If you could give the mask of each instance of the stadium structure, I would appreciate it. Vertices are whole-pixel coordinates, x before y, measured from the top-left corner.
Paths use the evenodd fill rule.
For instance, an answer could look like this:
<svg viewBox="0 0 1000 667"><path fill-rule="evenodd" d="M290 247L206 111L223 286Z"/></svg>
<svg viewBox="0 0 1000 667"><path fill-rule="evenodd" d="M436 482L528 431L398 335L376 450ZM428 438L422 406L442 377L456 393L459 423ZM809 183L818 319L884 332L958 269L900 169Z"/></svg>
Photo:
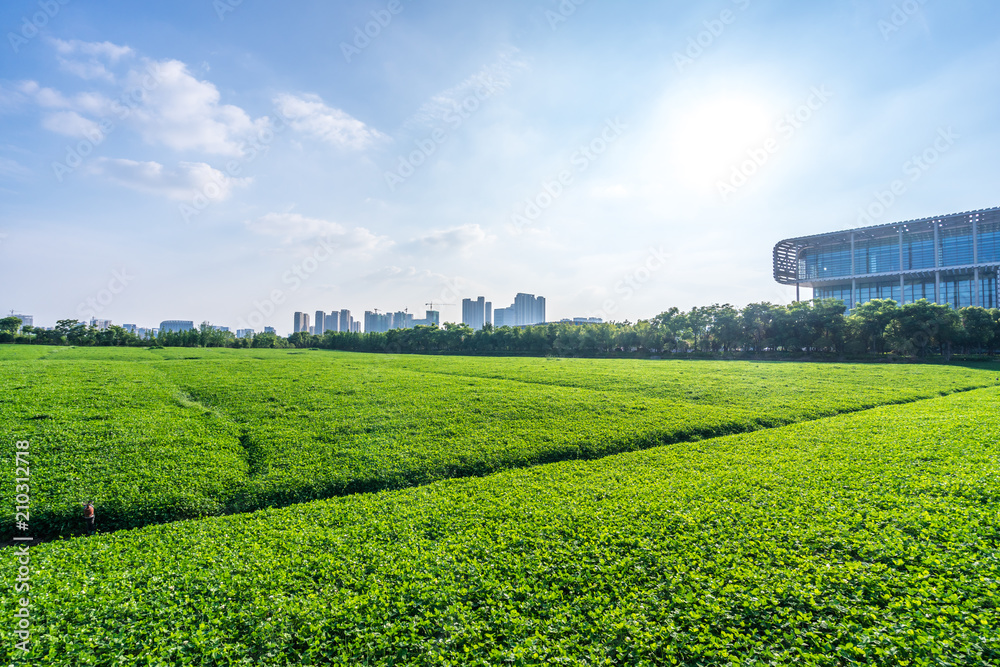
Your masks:
<svg viewBox="0 0 1000 667"><path fill-rule="evenodd" d="M901 305L922 299L959 308L970 306L998 308L998 287L997 274L1000 267L1000 207L976 211L820 234L783 240L774 247L774 278L779 284L795 286L797 300L803 287L813 289L813 298L835 298L843 300L849 310L872 299L892 299Z"/></svg>

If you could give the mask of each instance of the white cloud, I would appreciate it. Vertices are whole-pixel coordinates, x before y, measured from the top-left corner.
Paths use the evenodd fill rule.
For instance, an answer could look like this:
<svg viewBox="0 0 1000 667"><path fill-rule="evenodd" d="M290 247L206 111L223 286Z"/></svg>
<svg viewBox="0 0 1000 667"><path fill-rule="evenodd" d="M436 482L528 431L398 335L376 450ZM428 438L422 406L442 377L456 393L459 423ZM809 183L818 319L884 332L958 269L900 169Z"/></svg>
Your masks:
<svg viewBox="0 0 1000 667"><path fill-rule="evenodd" d="M126 78L126 89L139 89L143 91L143 101L130 114L128 122L135 127L148 143L165 145L179 151L194 150L216 155L242 156L246 149L240 143L252 134L265 128L268 123L266 118L252 119L242 108L232 105L220 104L220 93L213 83L196 79L182 62L175 60L147 62L148 68L130 70ZM148 82L151 71L153 83Z"/></svg>
<svg viewBox="0 0 1000 667"><path fill-rule="evenodd" d="M431 251L444 252L463 252L476 245L496 239L489 235L477 224L468 224L441 230L436 230L411 240L408 245L410 250L421 252Z"/></svg>
<svg viewBox="0 0 1000 667"><path fill-rule="evenodd" d="M102 58L113 63L125 57L131 56L135 53L130 47L116 45L108 41L100 42L85 42L81 40L67 40L53 39L52 42L55 46L58 53L62 55L71 55L82 54L97 58Z"/></svg>
<svg viewBox="0 0 1000 667"><path fill-rule="evenodd" d="M300 96L285 93L275 97L274 101L281 115L288 120L291 127L296 130L320 139L338 147L359 150L366 148L376 142L387 139L385 135L343 111L326 105L317 94L304 94Z"/></svg>
<svg viewBox="0 0 1000 667"><path fill-rule="evenodd" d="M30 175L31 171L16 161L10 158L0 157L0 178L17 179Z"/></svg>
<svg viewBox="0 0 1000 667"><path fill-rule="evenodd" d="M629 197L630 192L627 186L620 184L595 186L591 189L591 193L595 198L610 199L617 199Z"/></svg>
<svg viewBox="0 0 1000 667"><path fill-rule="evenodd" d="M61 111L44 115L42 126L51 131L71 137L90 138L99 137L101 133L97 123L80 115L74 111Z"/></svg>
<svg viewBox="0 0 1000 667"><path fill-rule="evenodd" d="M278 237L285 243L291 243L323 237L329 242L343 249L360 250L373 250L390 246L392 242L386 237L377 235L362 227L348 228L338 223L321 219L308 217L295 213L270 213L245 223L250 230L257 234Z"/></svg>
<svg viewBox="0 0 1000 667"><path fill-rule="evenodd" d="M216 200L226 200L235 188L247 186L253 181L249 178L230 178L220 171L203 162L181 162L175 170L166 169L159 162L142 162L124 159L98 158L89 169L92 174L102 176L112 182L134 190L182 201L188 200L197 193L216 193L212 198ZM217 187L208 188L211 183Z"/></svg>
<svg viewBox="0 0 1000 667"><path fill-rule="evenodd" d="M115 65L120 59L134 55L134 51L130 47L116 45L110 42L84 42L80 40L65 40L53 39L52 42L55 46L60 67L65 71L87 80L100 79L110 82L115 82L115 75L109 71L102 60ZM77 58L79 56L90 56L84 60Z"/></svg>
<svg viewBox="0 0 1000 667"><path fill-rule="evenodd" d="M114 92L114 97L126 96L129 112L125 124L137 131L148 144L165 146L180 151L195 151L210 155L243 156L246 150L243 142L268 126L267 117L252 119L241 107L221 103L221 96L215 85L192 75L184 63L176 60L157 61L143 59L124 66L121 89ZM76 115L64 114L46 119L43 124L47 129L66 134L69 127L79 132L83 117L89 115L92 122L117 110L111 98L98 91L86 91L70 96L32 81L24 81L16 88L17 92L43 108L64 110ZM92 42L52 40L65 69L85 79L100 79L113 83L117 78L104 64L114 65L135 55L131 48L106 42ZM86 56L89 60L67 59L62 56ZM11 104L18 102L15 96L2 95Z"/></svg>
<svg viewBox="0 0 1000 667"><path fill-rule="evenodd" d="M409 286L416 284L423 286L427 284L438 285L446 284L453 279L443 274L434 272L427 269L418 269L412 266L405 267L393 266L386 266L362 276L364 282L381 284L390 283L397 283Z"/></svg>

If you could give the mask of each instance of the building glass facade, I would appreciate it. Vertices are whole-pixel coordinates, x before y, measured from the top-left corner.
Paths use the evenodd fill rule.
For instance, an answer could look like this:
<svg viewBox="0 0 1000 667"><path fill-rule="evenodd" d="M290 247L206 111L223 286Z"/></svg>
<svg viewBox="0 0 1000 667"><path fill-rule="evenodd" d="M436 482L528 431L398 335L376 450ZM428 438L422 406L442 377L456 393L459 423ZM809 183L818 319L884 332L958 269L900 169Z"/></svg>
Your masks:
<svg viewBox="0 0 1000 667"><path fill-rule="evenodd" d="M975 305L993 309L999 304L997 274L1000 267L1000 207L985 210L856 229L785 240L775 246L774 257L775 279L782 284L811 288L815 298L834 298L843 300L849 309L872 299L892 299L901 304L912 303L921 298L959 308Z"/></svg>

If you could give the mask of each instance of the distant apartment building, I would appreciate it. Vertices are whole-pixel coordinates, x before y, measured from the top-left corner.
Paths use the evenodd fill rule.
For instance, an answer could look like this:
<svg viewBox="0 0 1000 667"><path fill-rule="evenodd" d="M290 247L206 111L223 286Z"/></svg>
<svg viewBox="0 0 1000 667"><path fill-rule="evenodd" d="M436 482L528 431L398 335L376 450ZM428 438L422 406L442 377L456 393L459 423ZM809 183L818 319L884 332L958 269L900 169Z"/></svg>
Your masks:
<svg viewBox="0 0 1000 667"><path fill-rule="evenodd" d="M560 323L566 323L576 325L580 325L603 324L603 318L593 317L576 317L571 319L567 318L560 320Z"/></svg>
<svg viewBox="0 0 1000 667"><path fill-rule="evenodd" d="M19 314L13 314L9 316L18 318L21 322L21 328L28 326L33 326L33 316L29 315Z"/></svg>
<svg viewBox="0 0 1000 667"><path fill-rule="evenodd" d="M276 334L276 330L274 327L266 326L264 328L264 333L267 334Z"/></svg>
<svg viewBox="0 0 1000 667"><path fill-rule="evenodd" d="M364 329L365 333L380 333L387 332L392 326L392 315L389 313L383 313L381 314L376 311L365 311L364 316Z"/></svg>
<svg viewBox="0 0 1000 667"><path fill-rule="evenodd" d="M310 317L308 313L296 311L294 314L293 325L293 333L304 332L309 332L310 324Z"/></svg>
<svg viewBox="0 0 1000 667"><path fill-rule="evenodd" d="M498 308L493 311L493 324L495 328L500 328L506 326L516 326L513 306L506 308Z"/></svg>
<svg viewBox="0 0 1000 667"><path fill-rule="evenodd" d="M536 297L532 294L518 293L512 305L506 308L498 308L493 311L493 321L494 327L499 328L505 326L528 326L545 322L546 302L544 297Z"/></svg>
<svg viewBox="0 0 1000 667"><path fill-rule="evenodd" d="M194 329L194 321L174 320L162 321L158 330L167 333L189 331Z"/></svg>
<svg viewBox="0 0 1000 667"><path fill-rule="evenodd" d="M420 320L412 319L412 327L421 326L438 326L440 321L440 315L438 310L427 310L425 313L425 318Z"/></svg>
<svg viewBox="0 0 1000 667"><path fill-rule="evenodd" d="M516 295L513 306L516 321L518 326L531 325L545 322L546 301L544 297L536 297L531 294L520 293Z"/></svg>
<svg viewBox="0 0 1000 667"><path fill-rule="evenodd" d="M313 326L313 333L321 336L325 333L326 327L325 321L326 317L325 312L321 310L317 310L315 313L315 320Z"/></svg>
<svg viewBox="0 0 1000 667"><path fill-rule="evenodd" d="M100 319L92 318L89 325L95 327L101 331L109 329L112 323L111 319Z"/></svg>
<svg viewBox="0 0 1000 667"><path fill-rule="evenodd" d="M468 298L462 300L462 322L468 325L474 330L479 330L483 328L485 324L493 324L493 314L492 303L485 300L485 297L480 296L475 300Z"/></svg>
<svg viewBox="0 0 1000 667"><path fill-rule="evenodd" d="M351 333L361 333L361 321L353 321L353 318L351 321Z"/></svg>
<svg viewBox="0 0 1000 667"><path fill-rule="evenodd" d="M236 338L252 338L255 333L255 329L237 329L236 334Z"/></svg>
<svg viewBox="0 0 1000 667"><path fill-rule="evenodd" d="M122 325L122 327L125 331L134 335L137 335L138 328L136 324L129 324L127 323Z"/></svg>
<svg viewBox="0 0 1000 667"><path fill-rule="evenodd" d="M340 332L340 315L339 311L332 311L324 316L324 327L325 331Z"/></svg>
<svg viewBox="0 0 1000 667"><path fill-rule="evenodd" d="M339 322L339 331L344 332L355 332L355 323L351 314L351 311L347 309L343 309L340 311ZM359 332L360 327L356 328Z"/></svg>

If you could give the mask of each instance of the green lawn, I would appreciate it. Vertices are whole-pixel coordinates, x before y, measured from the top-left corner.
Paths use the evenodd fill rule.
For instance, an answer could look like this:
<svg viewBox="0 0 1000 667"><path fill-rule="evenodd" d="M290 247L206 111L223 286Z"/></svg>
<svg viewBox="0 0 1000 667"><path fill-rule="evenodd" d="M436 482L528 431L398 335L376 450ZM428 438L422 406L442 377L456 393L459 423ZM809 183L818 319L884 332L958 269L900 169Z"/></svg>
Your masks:
<svg viewBox="0 0 1000 667"><path fill-rule="evenodd" d="M370 355L300 350L131 349L0 346L0 432L7 441L2 454L4 487L13 492L13 441L31 441L32 528L40 537L80 532L80 503L94 500L104 529L140 526L169 520L237 512L359 492L396 488L560 460L591 459L614 453L753 430L1000 383L994 370L941 366L471 358ZM4 536L13 534L13 508L5 509Z"/></svg>
<svg viewBox="0 0 1000 667"><path fill-rule="evenodd" d="M1000 658L1000 390L993 388L749 433L622 454L593 461L569 461L407 489L325 500L262 512L173 523L87 539L54 542L32 548L32 605L37 630L34 660L46 665L555 665L996 665ZM365 363L361 357L327 358L328 368ZM794 377L795 365L769 371Z"/></svg>

